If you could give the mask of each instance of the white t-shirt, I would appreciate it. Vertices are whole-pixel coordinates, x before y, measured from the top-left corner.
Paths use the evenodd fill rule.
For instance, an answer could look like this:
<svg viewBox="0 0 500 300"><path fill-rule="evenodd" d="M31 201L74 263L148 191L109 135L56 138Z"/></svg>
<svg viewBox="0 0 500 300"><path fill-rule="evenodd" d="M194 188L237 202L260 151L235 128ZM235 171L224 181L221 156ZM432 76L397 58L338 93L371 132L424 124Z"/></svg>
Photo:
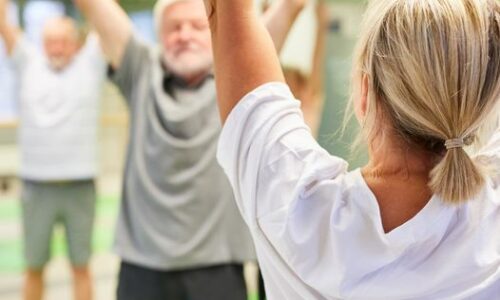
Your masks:
<svg viewBox="0 0 500 300"><path fill-rule="evenodd" d="M245 97L230 114L220 139L218 157L232 184L238 204L253 236L270 300L335 299L433 299L500 299L500 176L494 175L478 198L460 206L448 206L435 197L411 220L389 233L384 233L377 201L358 170L347 172L347 163L341 159L330 155L317 144L304 122L299 106L287 86L279 83L271 83L260 87ZM480 156L483 161L500 171L500 131Z"/></svg>
<svg viewBox="0 0 500 300"><path fill-rule="evenodd" d="M66 68L60 72L56 72L49 67L46 57L31 45L23 38L19 40L14 51L12 58L20 79L20 117L19 140L21 151L21 159L20 176L25 179L41 181L89 179L94 177L97 172L97 134L99 103L101 89L106 73L106 63L101 51L97 37L92 35L88 39L85 45Z"/></svg>

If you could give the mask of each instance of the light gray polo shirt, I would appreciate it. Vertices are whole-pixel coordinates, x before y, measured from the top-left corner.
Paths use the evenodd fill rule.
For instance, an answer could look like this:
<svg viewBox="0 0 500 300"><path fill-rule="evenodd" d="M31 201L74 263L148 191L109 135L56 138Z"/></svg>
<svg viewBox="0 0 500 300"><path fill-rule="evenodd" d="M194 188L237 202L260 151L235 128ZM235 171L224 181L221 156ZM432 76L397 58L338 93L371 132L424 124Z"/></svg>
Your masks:
<svg viewBox="0 0 500 300"><path fill-rule="evenodd" d="M131 118L130 137L123 188L122 203L118 222L115 248L124 261L158 270L175 270L246 261L255 259L253 244L247 228L236 206L230 185L216 159L216 149L221 126L216 103L215 82L211 76L196 88L186 88L162 69L159 53L131 37L121 67L112 75L112 79L120 89L128 102Z"/></svg>

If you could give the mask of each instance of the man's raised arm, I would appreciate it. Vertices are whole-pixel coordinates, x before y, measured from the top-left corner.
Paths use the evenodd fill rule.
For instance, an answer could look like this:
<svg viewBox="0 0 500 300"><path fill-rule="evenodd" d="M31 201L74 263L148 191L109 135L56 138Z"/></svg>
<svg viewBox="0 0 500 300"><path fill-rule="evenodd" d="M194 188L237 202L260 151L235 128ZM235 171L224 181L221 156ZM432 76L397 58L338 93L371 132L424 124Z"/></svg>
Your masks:
<svg viewBox="0 0 500 300"><path fill-rule="evenodd" d="M112 67L116 69L120 67L125 51L128 42L132 34L132 25L127 15L115 0L75 0L75 3L85 16L87 20L96 31L99 36L102 48Z"/></svg>
<svg viewBox="0 0 500 300"><path fill-rule="evenodd" d="M291 29L298 16L303 9L307 1L308 0L277 0L266 10L263 17L264 23L270 34L278 53L280 53L282 48Z"/></svg>
<svg viewBox="0 0 500 300"><path fill-rule="evenodd" d="M6 47L7 52L10 56L14 49L20 34L20 29L16 26L10 23L8 19L8 12L9 0L0 0L0 35L2 38Z"/></svg>

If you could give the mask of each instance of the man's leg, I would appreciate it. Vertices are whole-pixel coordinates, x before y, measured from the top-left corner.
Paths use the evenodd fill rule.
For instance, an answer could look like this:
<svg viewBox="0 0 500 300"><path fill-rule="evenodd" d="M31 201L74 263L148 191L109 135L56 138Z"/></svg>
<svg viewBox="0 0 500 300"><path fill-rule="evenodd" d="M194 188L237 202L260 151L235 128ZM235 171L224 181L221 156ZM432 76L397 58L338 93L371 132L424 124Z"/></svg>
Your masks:
<svg viewBox="0 0 500 300"><path fill-rule="evenodd" d="M27 268L25 277L24 290L24 300L38 300L42 299L44 287L43 278L43 270L50 258L50 245L53 228L57 220L58 210L57 206L53 199L50 189L42 183L31 182L23 181L21 197L22 205L23 231L25 261Z"/></svg>
<svg viewBox="0 0 500 300"><path fill-rule="evenodd" d="M73 266L74 290L74 300L91 300L93 296L92 280L90 271L88 266L91 254L91 244L93 227L95 216L95 209L96 195L95 184L91 179L87 181L74 182L62 187L64 192L59 199L60 203L64 208L62 218L65 227L68 244L70 260Z"/></svg>
<svg viewBox="0 0 500 300"><path fill-rule="evenodd" d="M43 270L27 269L25 277L26 275L24 286L24 296L23 296L25 300L41 300L43 293Z"/></svg>
<svg viewBox="0 0 500 300"><path fill-rule="evenodd" d="M74 265L73 270L74 286L74 290L75 300L89 300L93 298L92 280L90 272L88 266L76 267Z"/></svg>
<svg viewBox="0 0 500 300"><path fill-rule="evenodd" d="M187 300L247 300L247 291L242 264L226 264L228 265L223 265L197 269L183 272L182 282L185 287L188 294Z"/></svg>

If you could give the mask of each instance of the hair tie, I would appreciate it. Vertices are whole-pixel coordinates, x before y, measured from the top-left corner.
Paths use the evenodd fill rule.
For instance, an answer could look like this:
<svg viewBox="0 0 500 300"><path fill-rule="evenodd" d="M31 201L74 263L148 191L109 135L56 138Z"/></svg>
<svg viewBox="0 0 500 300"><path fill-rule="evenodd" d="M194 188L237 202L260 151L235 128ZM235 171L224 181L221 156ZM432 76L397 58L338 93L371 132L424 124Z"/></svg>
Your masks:
<svg viewBox="0 0 500 300"><path fill-rule="evenodd" d="M447 150L449 150L459 148L463 148L472 144L474 139L473 135L469 137L465 138L458 138L450 139L445 142L445 146Z"/></svg>

